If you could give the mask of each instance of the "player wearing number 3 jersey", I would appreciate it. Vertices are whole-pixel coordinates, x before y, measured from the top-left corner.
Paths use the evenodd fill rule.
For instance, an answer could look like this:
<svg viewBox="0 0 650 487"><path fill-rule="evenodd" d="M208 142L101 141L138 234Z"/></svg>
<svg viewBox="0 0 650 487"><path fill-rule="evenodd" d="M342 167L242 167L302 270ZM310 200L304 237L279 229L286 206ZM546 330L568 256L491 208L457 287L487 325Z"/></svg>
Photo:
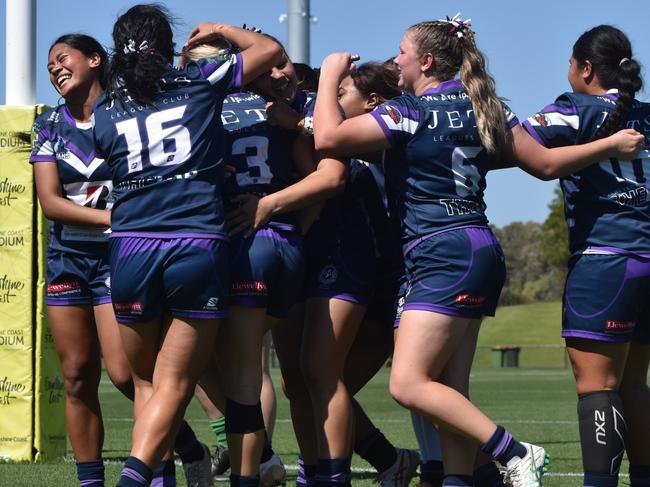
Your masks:
<svg viewBox="0 0 650 487"><path fill-rule="evenodd" d="M109 92L94 107L94 130L96 145L111 169L115 195L110 254L113 302L136 387L133 445L120 480L120 486L149 485L153 469L172 445L188 402L212 352L219 320L224 314L228 301L227 255L219 173L224 151L220 112L224 96L273 66L282 52L275 43L255 33L221 24L201 24L193 31L189 42L201 41L220 35L241 49L239 54L190 62L181 70L173 68L174 46L168 13L158 5L135 5L119 18L113 28L114 54L109 75ZM165 313L171 314L171 322L168 327L163 319Z"/></svg>
<svg viewBox="0 0 650 487"><path fill-rule="evenodd" d="M315 148L340 156L385 149L386 183L401 215L406 271L410 286L397 333L390 380L391 395L403 406L417 411L439 425L445 457L445 485L462 486L471 485L477 446L507 467L509 480L514 487L540 486L546 456L543 448L516 441L503 427L499 427L467 400L470 369L482 316L493 313L505 273L501 249L487 226L483 196L487 166L498 160L519 161L531 171L549 176L571 164L581 167L597 161L598 157L616 155L611 140L594 142L592 147L572 147L544 151L516 122L515 118L497 97L494 82L486 72L484 58L476 46L470 24L457 18L416 24L407 29L400 44L400 54L394 59L400 69L399 86L407 93L384 104L371 113L343 120L337 109L336 96L340 82L350 71L350 54L331 54L322 65L314 122ZM638 151L640 136L629 135Z"/></svg>

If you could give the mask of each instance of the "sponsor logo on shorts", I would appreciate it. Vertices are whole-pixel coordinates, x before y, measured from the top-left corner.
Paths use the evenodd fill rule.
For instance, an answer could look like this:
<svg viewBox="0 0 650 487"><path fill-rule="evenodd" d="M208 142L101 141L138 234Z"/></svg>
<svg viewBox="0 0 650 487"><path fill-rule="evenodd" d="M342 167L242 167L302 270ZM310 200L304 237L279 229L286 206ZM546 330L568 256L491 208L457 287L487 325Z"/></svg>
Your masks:
<svg viewBox="0 0 650 487"><path fill-rule="evenodd" d="M476 295L466 294L461 294L456 296L455 303L459 305L473 306L477 306L482 304L487 300L487 296Z"/></svg>
<svg viewBox="0 0 650 487"><path fill-rule="evenodd" d="M259 293L267 291L267 287L265 282L260 280L255 280L251 281L241 281L232 283L231 288L231 292L234 293L259 292ZM211 299L216 299L215 297Z"/></svg>
<svg viewBox="0 0 650 487"><path fill-rule="evenodd" d="M111 288L111 283L110 276L106 278L104 282L105 286L109 289Z"/></svg>
<svg viewBox="0 0 650 487"><path fill-rule="evenodd" d="M209 299L204 307L204 309L216 309L218 305L219 301L219 298L217 297L211 297Z"/></svg>
<svg viewBox="0 0 650 487"><path fill-rule="evenodd" d="M605 331L616 332L618 331L623 332L629 331L634 329L636 325L636 321L627 321L607 320L605 323Z"/></svg>
<svg viewBox="0 0 650 487"><path fill-rule="evenodd" d="M67 282L53 283L47 285L47 293L52 294L65 294L77 290L81 288L81 283L78 281L65 281Z"/></svg>
<svg viewBox="0 0 650 487"><path fill-rule="evenodd" d="M338 278L338 271L335 265L328 265L321 269L319 275L319 279L318 277L320 283L326 285L334 283Z"/></svg>
<svg viewBox="0 0 650 487"><path fill-rule="evenodd" d="M142 305L140 302L120 303L114 303L113 304L116 312L138 312L136 313L142 312Z"/></svg>

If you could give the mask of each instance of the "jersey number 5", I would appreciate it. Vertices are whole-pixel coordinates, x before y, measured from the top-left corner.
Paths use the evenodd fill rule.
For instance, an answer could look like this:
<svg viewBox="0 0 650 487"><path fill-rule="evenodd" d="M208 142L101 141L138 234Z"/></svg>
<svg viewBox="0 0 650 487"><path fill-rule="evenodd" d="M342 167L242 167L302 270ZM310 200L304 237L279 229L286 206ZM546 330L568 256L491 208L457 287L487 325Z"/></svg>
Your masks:
<svg viewBox="0 0 650 487"><path fill-rule="evenodd" d="M191 151L191 142L189 130L179 122L188 106L184 105L153 113L147 116L145 120L146 137L148 141L147 151L150 163L155 166L164 166L181 164L189 158ZM129 152L127 159L129 173L142 171L142 162L143 148L141 131L136 118L132 118L115 124L118 135L124 135Z"/></svg>

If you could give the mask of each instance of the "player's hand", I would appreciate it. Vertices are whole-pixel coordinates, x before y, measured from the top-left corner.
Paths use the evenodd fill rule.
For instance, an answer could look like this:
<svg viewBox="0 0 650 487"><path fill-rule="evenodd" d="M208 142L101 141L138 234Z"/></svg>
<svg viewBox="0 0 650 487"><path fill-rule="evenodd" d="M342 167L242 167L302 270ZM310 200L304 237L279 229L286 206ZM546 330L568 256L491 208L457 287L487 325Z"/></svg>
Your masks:
<svg viewBox="0 0 650 487"><path fill-rule="evenodd" d="M221 30L227 25L223 24L208 22L204 22L195 27L191 32L185 44L186 47L190 47L196 45L208 42L215 39L223 37Z"/></svg>
<svg viewBox="0 0 650 487"><path fill-rule="evenodd" d="M252 194L241 194L232 198L231 202L239 206L226 214L226 219L229 230L229 235L236 235L243 232L245 237L248 237L268 222L272 214L272 206L268 197L261 198Z"/></svg>
<svg viewBox="0 0 650 487"><path fill-rule="evenodd" d="M298 123L300 119L300 115L283 101L273 101L266 103L267 122L272 126L278 126L290 130L298 130Z"/></svg>
<svg viewBox="0 0 650 487"><path fill-rule="evenodd" d="M325 73L338 76L339 82L347 76L356 68L353 62L353 58L358 59L358 57L348 52L341 52L337 53L332 53L326 57L321 66L321 76Z"/></svg>
<svg viewBox="0 0 650 487"><path fill-rule="evenodd" d="M609 137L611 141L613 150L613 157L623 160L629 160L637 158L639 154L639 152L645 148L646 140L644 135L633 129L623 129L614 134Z"/></svg>

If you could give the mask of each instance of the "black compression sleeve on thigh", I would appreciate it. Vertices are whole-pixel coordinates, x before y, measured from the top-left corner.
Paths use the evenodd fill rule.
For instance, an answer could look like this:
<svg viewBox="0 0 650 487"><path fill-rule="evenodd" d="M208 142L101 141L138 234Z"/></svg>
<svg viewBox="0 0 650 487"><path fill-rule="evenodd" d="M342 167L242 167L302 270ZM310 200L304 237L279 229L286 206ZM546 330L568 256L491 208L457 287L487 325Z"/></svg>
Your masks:
<svg viewBox="0 0 650 487"><path fill-rule="evenodd" d="M243 434L256 432L264 429L264 421L260 402L254 405L245 405L237 402L229 398L226 398L225 427L226 433L233 434Z"/></svg>
<svg viewBox="0 0 650 487"><path fill-rule="evenodd" d="M617 475L625 449L626 424L624 419L622 399L617 391L597 391L579 395L578 405L579 427L582 451L583 465L585 474L602 475Z"/></svg>

